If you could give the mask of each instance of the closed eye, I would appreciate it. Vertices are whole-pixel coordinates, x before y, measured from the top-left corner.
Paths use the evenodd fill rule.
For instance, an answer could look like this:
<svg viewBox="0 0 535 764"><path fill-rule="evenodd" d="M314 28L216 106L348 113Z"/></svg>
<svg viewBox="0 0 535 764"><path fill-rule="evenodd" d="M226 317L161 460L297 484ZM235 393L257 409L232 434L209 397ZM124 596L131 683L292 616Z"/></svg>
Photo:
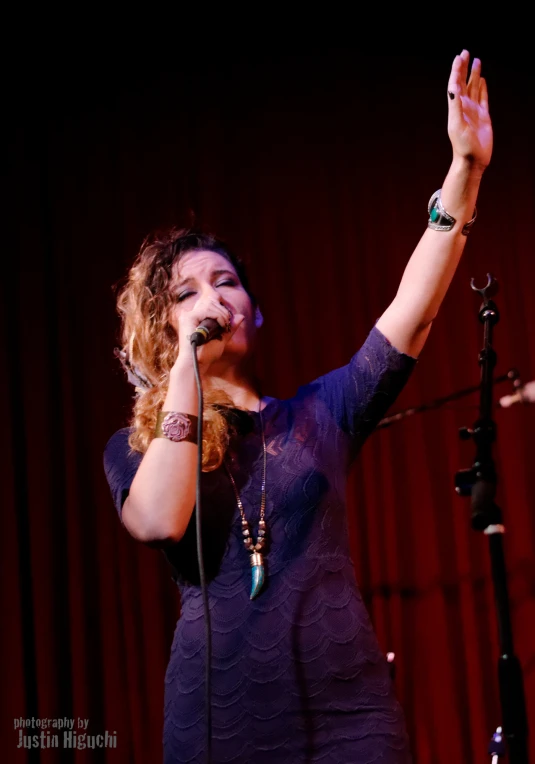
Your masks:
<svg viewBox="0 0 535 764"><path fill-rule="evenodd" d="M177 296L176 300L177 302L181 302L193 294L193 292L189 291L190 292L185 292Z"/></svg>
<svg viewBox="0 0 535 764"><path fill-rule="evenodd" d="M216 287L229 286L233 287L237 286L237 282L232 279L228 279L215 285ZM192 291L186 291L177 296L176 301L180 303L195 293Z"/></svg>

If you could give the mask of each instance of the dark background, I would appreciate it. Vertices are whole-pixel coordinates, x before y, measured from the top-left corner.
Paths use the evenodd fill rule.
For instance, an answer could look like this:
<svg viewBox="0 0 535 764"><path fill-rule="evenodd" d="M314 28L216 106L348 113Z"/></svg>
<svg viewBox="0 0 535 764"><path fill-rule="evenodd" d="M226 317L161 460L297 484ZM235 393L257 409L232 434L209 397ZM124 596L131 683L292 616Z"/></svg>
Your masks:
<svg viewBox="0 0 535 764"><path fill-rule="evenodd" d="M119 339L112 286L123 278L145 235L158 226L188 223L190 212L245 256L265 317L258 363L267 396L290 397L299 385L347 362L394 295L404 267L426 224L426 203L447 173L451 151L446 131L446 85L456 48L423 56L361 55L350 49L303 53L261 53L181 56L167 72L124 67L70 67L68 61L23 72L8 87L6 213L3 290L1 404L5 424L0 605L6 617L2 631L2 740L9 761L60 761L159 762L161 754L163 679L180 602L162 556L130 539L116 517L102 468L102 451L110 435L128 421L133 392L112 352ZM454 495L453 474L473 462L474 445L460 442L457 429L476 420L478 397L474 395L372 434L351 477L348 502L355 568L382 647L396 652L396 688L405 711L416 764L487 761L487 742L501 720L496 667L498 647L487 538L471 530L469 500ZM535 378L534 134L533 65L525 58L500 55L496 45L470 50L483 59L495 131L495 152L478 197L478 216L460 266L414 374L395 408L417 405L478 382L482 329L477 319L480 300L469 288L471 276L482 286L489 271L498 277L501 319L495 331L498 375L516 366L524 383ZM535 717L535 487L535 406L496 410L499 495L507 529L504 539L516 649L523 667L529 715ZM117 732L118 748L104 753L18 752L14 718L89 717L89 733ZM496 389L496 398L512 391L505 384Z"/></svg>

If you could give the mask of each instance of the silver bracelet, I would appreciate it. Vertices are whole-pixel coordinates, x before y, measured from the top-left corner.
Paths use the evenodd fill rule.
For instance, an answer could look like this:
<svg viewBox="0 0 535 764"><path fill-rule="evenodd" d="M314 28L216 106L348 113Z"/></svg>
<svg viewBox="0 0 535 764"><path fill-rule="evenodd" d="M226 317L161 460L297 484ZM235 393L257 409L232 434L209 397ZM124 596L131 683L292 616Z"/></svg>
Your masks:
<svg viewBox="0 0 535 764"><path fill-rule="evenodd" d="M429 216L428 223L428 227L434 230L445 232L452 230L457 220L446 211L442 203L441 196L441 189L438 189L431 197L428 204L428 212ZM462 234L467 236L477 216L477 208L475 208L472 219L463 226Z"/></svg>

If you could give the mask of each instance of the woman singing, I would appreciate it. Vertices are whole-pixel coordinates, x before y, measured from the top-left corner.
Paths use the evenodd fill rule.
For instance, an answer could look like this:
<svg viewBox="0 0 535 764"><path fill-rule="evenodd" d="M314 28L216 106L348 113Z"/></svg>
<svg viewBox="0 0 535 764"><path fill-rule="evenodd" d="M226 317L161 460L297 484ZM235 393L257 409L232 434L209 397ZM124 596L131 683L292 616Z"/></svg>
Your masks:
<svg viewBox="0 0 535 764"><path fill-rule="evenodd" d="M221 240L200 231L175 229L147 238L119 297L123 344L121 356L138 388L131 426L114 433L105 450L105 470L122 524L135 539L162 549L171 564L180 593L181 608L165 678L164 762L205 762L206 752L205 661L205 623L197 559L195 521L198 399L189 337L207 317L221 325L220 337L207 342L197 351L204 395L203 428L202 537L212 636L212 754L214 762L269 764L317 762L324 764L405 764L411 759L402 712L394 694L388 671L355 580L345 514L345 493L347 474L363 443L407 382L457 266L474 219L478 188L492 151L492 130L480 60L474 59L469 75L469 53L464 50L453 62L446 96L449 108L448 131L453 151L452 164L440 190L430 198L428 225L406 267L397 294L349 363L299 388L294 397L286 400L263 396L252 370L255 340L263 319L242 265Z"/></svg>

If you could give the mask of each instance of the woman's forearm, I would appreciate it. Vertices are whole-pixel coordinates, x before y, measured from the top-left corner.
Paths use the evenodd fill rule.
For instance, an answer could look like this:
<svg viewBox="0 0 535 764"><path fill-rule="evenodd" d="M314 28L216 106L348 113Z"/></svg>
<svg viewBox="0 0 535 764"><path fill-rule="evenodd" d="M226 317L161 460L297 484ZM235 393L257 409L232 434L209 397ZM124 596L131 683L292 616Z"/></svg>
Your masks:
<svg viewBox="0 0 535 764"><path fill-rule="evenodd" d="M146 451L135 476L122 512L123 523L132 536L143 542L176 542L183 536L191 517L195 504L197 456L198 448L196 444L186 441L174 442L165 438L154 438ZM197 416L198 397L192 360L188 358L172 369L166 400L163 406L163 411L177 411Z"/></svg>
<svg viewBox="0 0 535 764"><path fill-rule="evenodd" d="M441 197L444 209L457 220L452 230L444 232L426 229L411 257L406 267L394 300L378 321L377 326L397 349L417 358L425 342L431 325L445 296L461 257L468 237L462 234L463 227L473 216L483 170L464 159L454 159L442 187Z"/></svg>

